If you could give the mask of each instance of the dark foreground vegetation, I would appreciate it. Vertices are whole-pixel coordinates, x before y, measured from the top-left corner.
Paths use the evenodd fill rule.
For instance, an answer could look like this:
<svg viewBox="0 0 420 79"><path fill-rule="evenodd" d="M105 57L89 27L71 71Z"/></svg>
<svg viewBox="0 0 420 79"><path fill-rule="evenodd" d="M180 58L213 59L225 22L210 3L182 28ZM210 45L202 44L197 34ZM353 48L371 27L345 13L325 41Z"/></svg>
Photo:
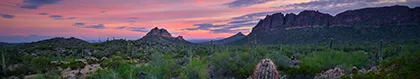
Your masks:
<svg viewBox="0 0 420 79"><path fill-rule="evenodd" d="M238 46L232 45L205 45L169 44L138 40L136 41L114 40L98 43L90 43L79 41L75 38L67 38L64 44L63 41L56 41L65 38L55 38L41 42L29 43L21 45L15 45L9 46L5 45L1 47L1 78L8 78L52 79L71 78L106 79L136 79L140 78L155 79L205 79L236 78L240 79L251 78L259 61L265 58L272 60L278 72L278 78L298 79L315 78L339 78L370 79L374 78L379 79L419 79L420 69L420 45L417 41L403 42L399 43L387 41L380 41L361 44L357 43L339 44L335 42L331 42L315 44L289 44L267 45L242 45ZM333 68L334 72L330 72Z"/></svg>

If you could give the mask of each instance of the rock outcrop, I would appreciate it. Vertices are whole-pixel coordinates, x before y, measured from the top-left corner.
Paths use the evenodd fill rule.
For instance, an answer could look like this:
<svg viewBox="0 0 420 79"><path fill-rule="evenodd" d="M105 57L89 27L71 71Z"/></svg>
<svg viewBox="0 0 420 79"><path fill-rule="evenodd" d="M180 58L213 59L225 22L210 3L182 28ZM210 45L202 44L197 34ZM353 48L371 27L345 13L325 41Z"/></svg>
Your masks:
<svg viewBox="0 0 420 79"><path fill-rule="evenodd" d="M358 9L356 10L349 10L338 14L334 16L324 13L318 11L310 10L305 10L296 15L297 14L289 13L284 15L283 13L276 13L272 15L268 15L263 19L258 22L256 26L252 29L251 33L244 38L235 43L243 44L244 43L251 43L248 41L257 41L258 44L265 44L288 43L298 43L319 42L325 40L328 38L334 38L340 41L346 41L350 40L354 41L369 40L369 41L381 39L399 40L404 39L416 39L420 37L420 32L414 30L420 30L420 7L410 8L406 6L395 5L397 6L378 7Z"/></svg>
<svg viewBox="0 0 420 79"><path fill-rule="evenodd" d="M378 26L388 24L393 24L414 23L418 23L420 19L419 7L414 8L410 8L406 6L395 5L397 6L367 8L354 10L350 10L340 13L335 16L317 11L313 10L305 10L299 13L298 15L291 13L284 15L281 13L276 13L272 15L268 15L256 25L253 29L259 30L260 29L270 29L279 28L290 27L294 28L303 27L310 27L333 26L348 26L363 25Z"/></svg>
<svg viewBox="0 0 420 79"><path fill-rule="evenodd" d="M315 77L314 79L340 79L345 73L346 72L342 69L337 67L336 68L327 70L320 73L316 76Z"/></svg>
<svg viewBox="0 0 420 79"><path fill-rule="evenodd" d="M149 32L146 34L146 37L150 36L154 36L167 37L172 37L172 35L165 29L160 29L157 27L154 28Z"/></svg>
<svg viewBox="0 0 420 79"><path fill-rule="evenodd" d="M340 13L335 16L333 21L332 24L335 25L339 25L354 26L358 25L373 26L377 26L389 24L394 24L413 23L419 23L419 16L418 16L420 13L415 11L416 9L414 8L412 9L406 6L395 5L397 6L381 7L371 8L367 8L355 10L350 10Z"/></svg>
<svg viewBox="0 0 420 79"><path fill-rule="evenodd" d="M321 13L317 11L309 10L305 10L301 12L294 18L292 25L293 26L288 26L291 27L314 27L327 26L329 25L329 21L334 17L328 14L322 13Z"/></svg>
<svg viewBox="0 0 420 79"><path fill-rule="evenodd" d="M156 27L151 30L142 38L140 40L150 41L162 43L170 43L185 44L189 44L191 43L187 41L181 36L176 37L172 37L172 35L165 29L160 29L157 27Z"/></svg>
<svg viewBox="0 0 420 79"><path fill-rule="evenodd" d="M272 30L280 28L284 28L283 29L290 27L294 28L301 27L312 27L329 26L330 24L330 22L333 18L334 17L328 14L327 14L312 10L304 10L297 15L292 13L286 14L285 16L281 13L276 13L272 15L268 15L256 25L253 29L254 30Z"/></svg>

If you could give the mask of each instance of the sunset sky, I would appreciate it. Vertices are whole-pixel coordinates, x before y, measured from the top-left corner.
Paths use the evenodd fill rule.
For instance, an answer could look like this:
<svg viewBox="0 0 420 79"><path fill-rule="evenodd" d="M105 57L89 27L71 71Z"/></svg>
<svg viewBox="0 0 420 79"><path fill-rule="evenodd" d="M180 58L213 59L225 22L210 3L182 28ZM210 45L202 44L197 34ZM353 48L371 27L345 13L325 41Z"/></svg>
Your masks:
<svg viewBox="0 0 420 79"><path fill-rule="evenodd" d="M75 37L87 40L94 40L110 38L125 38L133 40L138 39L145 35L149 30L155 27L164 28L168 30L174 37L180 35L188 40L193 39L210 39L230 36L238 32L248 34L256 23L267 15L278 12L287 13L297 13L303 10L316 10L333 15L346 10L357 9L367 7L373 7L397 5L405 5L411 7L415 7L420 5L420 0L0 0L0 42L26 42L55 37Z"/></svg>

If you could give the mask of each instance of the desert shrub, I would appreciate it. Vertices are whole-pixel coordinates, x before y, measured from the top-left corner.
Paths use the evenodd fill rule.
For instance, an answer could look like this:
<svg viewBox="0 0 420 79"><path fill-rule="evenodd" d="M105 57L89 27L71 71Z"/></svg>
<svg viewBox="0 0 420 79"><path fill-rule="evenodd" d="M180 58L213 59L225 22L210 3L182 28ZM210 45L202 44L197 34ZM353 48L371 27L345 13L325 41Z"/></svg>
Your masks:
<svg viewBox="0 0 420 79"><path fill-rule="evenodd" d="M280 69L285 67L289 67L293 64L292 63L290 59L290 58L285 55L278 52L272 52L274 53L270 53L265 56L265 58L271 59L276 65L278 68L276 69Z"/></svg>
<svg viewBox="0 0 420 79"><path fill-rule="evenodd" d="M321 72L321 71L325 70L339 66L343 66L346 68L350 68L353 66L355 66L359 68L366 67L368 66L369 60L368 62L369 57L362 51L346 52L341 51L327 50L329 51L316 52L309 54L302 59L300 64L298 68L294 67L290 68L287 68L287 72L286 73L290 75L290 78L313 78L316 74Z"/></svg>
<svg viewBox="0 0 420 79"><path fill-rule="evenodd" d="M361 73L350 75L349 74L349 73L342 77L344 79L419 79L420 77L418 76L420 68L419 64L420 62L418 62L420 58L420 54L416 52L409 52L405 51L407 52L401 52L401 55L393 56L394 57L389 57L385 60L381 62L379 66L379 70L373 70L365 73Z"/></svg>
<svg viewBox="0 0 420 79"><path fill-rule="evenodd" d="M236 71L234 71L238 78L246 78L252 74L255 67L258 61L258 59L255 59L251 58L249 53L244 52L240 52L235 55L239 55L240 59L237 59L236 57L236 61L238 62L235 62L238 67L236 67L238 68L234 70Z"/></svg>
<svg viewBox="0 0 420 79"><path fill-rule="evenodd" d="M62 79L61 75L61 71L56 70L53 70L49 71L45 73L41 74L37 74L33 77L29 78L30 79Z"/></svg>
<svg viewBox="0 0 420 79"><path fill-rule="evenodd" d="M255 67L255 66L259 59L260 59L263 57L259 55L261 54L246 52L242 52L234 51L236 52L223 51L225 52L214 53L216 54L212 57L211 57L209 61L212 67L213 71L215 77L226 78L232 77L241 78L245 78L249 77Z"/></svg>
<svg viewBox="0 0 420 79"><path fill-rule="evenodd" d="M69 63L69 65L70 69L79 69L84 68L86 64L85 64L83 59L77 59Z"/></svg>
<svg viewBox="0 0 420 79"><path fill-rule="evenodd" d="M284 69L289 76L289 78L294 79L305 79L312 78L316 75L315 74L319 73L319 70L318 70L314 68L312 68L306 65L302 65L298 67L289 67L285 69Z"/></svg>
<svg viewBox="0 0 420 79"><path fill-rule="evenodd" d="M136 76L138 71L135 71L135 67L136 68L134 64L132 64L125 62L121 62L114 70L114 72L116 72L120 78L125 79L136 79L137 76Z"/></svg>
<svg viewBox="0 0 420 79"><path fill-rule="evenodd" d="M30 79L48 79L44 77L46 76L43 74L37 74L33 77L31 78L27 78Z"/></svg>
<svg viewBox="0 0 420 79"><path fill-rule="evenodd" d="M224 74L233 74L234 68L232 68L233 63L231 63L232 61L231 56L230 58L229 52L216 52L214 56L210 58L210 62L212 66L213 72L214 73L216 77L224 77L229 76Z"/></svg>
<svg viewBox="0 0 420 79"><path fill-rule="evenodd" d="M324 52L316 52L309 56L301 60L303 66L304 65L315 69L318 71L327 70L325 69L333 68L336 66L344 66L348 68L353 67L351 66L362 67L366 67L368 64L368 56L366 55L361 51L352 52L348 53L340 51L326 51Z"/></svg>
<svg viewBox="0 0 420 79"><path fill-rule="evenodd" d="M292 56L294 52L293 52L292 48L285 46L281 46L278 48L279 52L283 53L287 56Z"/></svg>
<svg viewBox="0 0 420 79"><path fill-rule="evenodd" d="M210 52L210 49L207 49L203 47L197 47L196 49L192 48L190 49L193 50L194 54L197 55L198 55L202 57L207 56L213 53Z"/></svg>
<svg viewBox="0 0 420 79"><path fill-rule="evenodd" d="M207 68L207 63L206 65L204 59L200 60L201 59L193 59L192 58L191 63L188 64L181 73L181 75L180 73L181 79L207 79L209 78L209 74Z"/></svg>
<svg viewBox="0 0 420 79"><path fill-rule="evenodd" d="M90 64L96 64L100 61L96 58L94 57L87 57L86 60L87 63Z"/></svg>
<svg viewBox="0 0 420 79"><path fill-rule="evenodd" d="M355 74L350 77L351 76L347 74L341 77L344 79L352 79L350 78L357 79L385 79L388 77L382 76L381 75L374 73L377 71L372 71L365 73L361 73Z"/></svg>
<svg viewBox="0 0 420 79"><path fill-rule="evenodd" d="M409 52L404 52L401 56L392 58L390 58L380 63L380 74L389 78L402 79L419 79L420 77L420 76L417 75L420 74L420 55L419 51L413 52L415 51L407 51Z"/></svg>
<svg viewBox="0 0 420 79"><path fill-rule="evenodd" d="M99 69L94 72L95 73L89 74L88 74L86 78L89 79L137 79L138 75L138 74L140 71L140 67L136 67L135 64L130 63L122 61L118 63L117 63L115 67L113 68L109 68Z"/></svg>
<svg viewBox="0 0 420 79"><path fill-rule="evenodd" d="M167 54L154 53L151 55L150 70L146 71L147 75L147 77L154 78L162 79L166 79L174 77L179 76L180 71L180 67L177 64L175 60L171 55Z"/></svg>
<svg viewBox="0 0 420 79"><path fill-rule="evenodd" d="M88 79L119 79L118 74L112 70L107 68L105 69L100 69L96 70L93 74L89 74L85 77Z"/></svg>
<svg viewBox="0 0 420 79"><path fill-rule="evenodd" d="M51 60L49 58L45 57L40 57L32 59L31 63L29 64L25 64L29 66L32 71L41 72L46 72L51 68L53 67L51 63L50 62Z"/></svg>
<svg viewBox="0 0 420 79"><path fill-rule="evenodd" d="M105 68L109 67L110 68L116 68L120 62L123 62L125 60L123 58L119 56L113 55L114 56L110 56L112 57L107 59L102 60L100 64L101 66L101 67Z"/></svg>

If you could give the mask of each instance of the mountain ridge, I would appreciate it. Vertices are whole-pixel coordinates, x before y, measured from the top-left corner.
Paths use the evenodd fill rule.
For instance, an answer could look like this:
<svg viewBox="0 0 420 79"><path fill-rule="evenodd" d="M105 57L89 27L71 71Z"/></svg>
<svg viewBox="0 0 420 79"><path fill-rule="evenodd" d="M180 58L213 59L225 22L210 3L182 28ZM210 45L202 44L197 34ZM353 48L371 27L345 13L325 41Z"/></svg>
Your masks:
<svg viewBox="0 0 420 79"><path fill-rule="evenodd" d="M243 33L239 32L237 33L236 34L226 38L218 40L207 42L201 43L204 44L225 44L233 42L241 39L245 37L245 35Z"/></svg>
<svg viewBox="0 0 420 79"><path fill-rule="evenodd" d="M390 37L390 36L398 38L416 38L420 37L420 32L413 31L413 29L420 30L419 24L420 22L420 8L410 8L406 6L397 5L393 6L377 7L369 8L365 8L345 11L334 16L328 14L313 10L305 10L296 15L297 14L289 13L285 14L281 13L275 13L271 15L268 15L263 19L258 22L256 26L253 27L249 35L242 39L237 41L231 44L237 44L252 43L249 41L256 41L261 44L291 43L301 43L318 42L328 40L324 38L338 38L334 40L345 41L350 40L354 41L363 39L364 40L370 40L368 41L383 39L395 39ZM369 39L375 37L375 39Z"/></svg>

